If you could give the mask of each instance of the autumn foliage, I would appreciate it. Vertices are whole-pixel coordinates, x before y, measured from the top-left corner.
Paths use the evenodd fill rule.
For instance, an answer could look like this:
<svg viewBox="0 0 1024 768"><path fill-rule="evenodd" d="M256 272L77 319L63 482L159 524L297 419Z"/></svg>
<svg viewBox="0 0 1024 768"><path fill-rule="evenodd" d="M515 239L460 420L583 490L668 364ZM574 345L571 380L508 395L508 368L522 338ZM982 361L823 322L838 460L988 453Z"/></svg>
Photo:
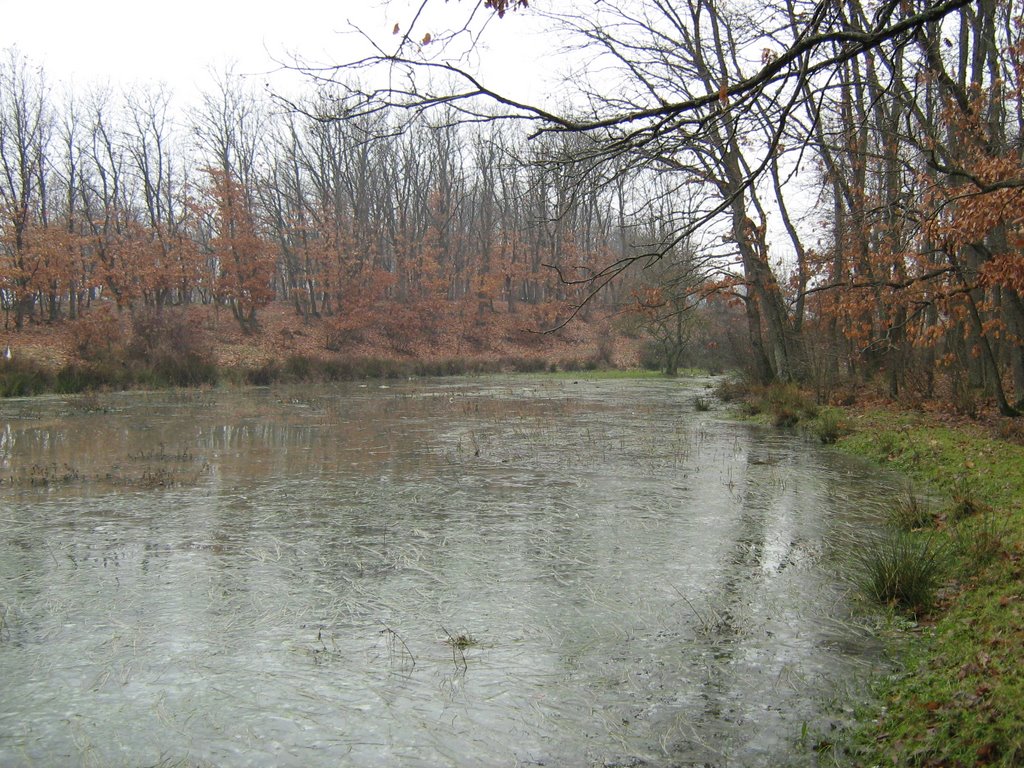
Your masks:
<svg viewBox="0 0 1024 768"><path fill-rule="evenodd" d="M608 240L594 225L600 210L551 209L551 201L570 197L559 179L544 174L531 179L505 161L516 150L500 132L462 130L449 125L394 131L385 124L297 122L272 130L259 102L232 80L209 98L209 111L194 119L187 138L175 133L159 98L75 104L63 115L47 97L42 75L16 56L0 67L0 152L9 171L0 185L0 297L6 330L72 322L70 354L94 369L115 360L137 359L157 368L169 360L168 349L188 350L184 337L203 333L188 308L213 308L195 317L229 318L245 336L261 334L264 311L285 306L325 338L319 354L373 353L414 357L487 354L504 345L537 346L543 331L564 321L587 296L587 285L568 286L558 277L608 257ZM39 130L27 131L17 122L32 114ZM616 297L610 293L594 301L607 312ZM200 368L210 357L206 352L194 356ZM155 343L161 333L173 341Z"/></svg>
<svg viewBox="0 0 1024 768"><path fill-rule="evenodd" d="M695 362L740 365L752 378L804 384L822 400L846 399L865 389L917 404L936 400L970 413L986 402L1013 416L1024 399L1024 164L1021 151L1021 25L997 4L913 27L849 56L840 39L820 38L801 76L749 80L736 56L708 56L687 25L699 25L709 39L764 42L743 16L699 2L679 4L687 13L644 2L648 17L609 6L605 17L570 14L567 26L623 77L620 95L592 101L595 122L586 131L566 122L528 142L498 122L461 123L467 114L415 93L388 93L380 106L364 91L319 90L297 113L276 115L237 79L225 78L178 134L161 98L114 100L108 96L56 109L41 75L14 54L0 67L0 149L6 173L0 180L0 298L9 329L74 320L86 329L152 312L200 305L224 311L243 334L257 335L267 309L287 307L302 323L324 329L324 353L337 354L375 344L408 358L428 358L441 349L474 355L512 337L525 348L570 318L596 321L661 345L666 370ZM520 0L484 3L496 16L528 5ZM800 22L774 7L781 28L799 37ZM776 67L784 58L766 49L759 66ZM911 19L922 9L908 2L892 10ZM398 96L413 99L404 113Z"/></svg>

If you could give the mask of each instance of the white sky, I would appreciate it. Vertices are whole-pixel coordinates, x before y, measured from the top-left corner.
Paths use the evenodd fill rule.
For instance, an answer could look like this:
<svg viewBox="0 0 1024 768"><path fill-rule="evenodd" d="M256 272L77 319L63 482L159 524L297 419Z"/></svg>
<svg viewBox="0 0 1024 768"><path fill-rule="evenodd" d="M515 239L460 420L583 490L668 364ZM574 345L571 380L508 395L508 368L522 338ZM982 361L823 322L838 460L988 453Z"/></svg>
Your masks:
<svg viewBox="0 0 1024 768"><path fill-rule="evenodd" d="M129 0L0 0L0 50L16 47L34 63L42 65L50 85L69 84L76 89L106 82L113 86L165 82L180 100L191 101L197 91L211 85L210 69L221 72L232 63L237 74L252 74L261 84L276 67L274 59L287 59L295 52L310 62L329 63L350 59L366 50L352 23L391 47L398 40L390 33L397 22L404 30L413 19L412 0L173 0L169 2ZM538 64L540 43L524 44L525 14L508 14L498 29L493 25L480 58L487 66L488 80L521 98L536 97L542 72L551 72ZM428 19L418 27L419 34L430 31L436 34L469 12L475 0L438 2L437 11L456 16Z"/></svg>
<svg viewBox="0 0 1024 768"><path fill-rule="evenodd" d="M390 49L399 40L391 34L396 23L406 30L421 0L147 0L0 0L0 52L15 47L33 63L42 65L50 87L70 86L74 91L108 83L115 88L164 82L171 88L179 108L195 102L200 91L214 87L213 72L222 72L231 64L236 74L250 74L259 89L268 81L276 92L297 96L295 79L272 74L280 62L296 54L311 63L325 64L351 60L370 51L353 24ZM566 60L554 55L560 41L544 34L532 13L508 13L503 20L492 19L484 44L468 62L469 69L481 63L484 83L506 95L531 103L553 102L557 111L567 93L557 85ZM441 16L423 19L416 29L417 38L428 31L435 35L464 20L478 0L434 0L428 7Z"/></svg>

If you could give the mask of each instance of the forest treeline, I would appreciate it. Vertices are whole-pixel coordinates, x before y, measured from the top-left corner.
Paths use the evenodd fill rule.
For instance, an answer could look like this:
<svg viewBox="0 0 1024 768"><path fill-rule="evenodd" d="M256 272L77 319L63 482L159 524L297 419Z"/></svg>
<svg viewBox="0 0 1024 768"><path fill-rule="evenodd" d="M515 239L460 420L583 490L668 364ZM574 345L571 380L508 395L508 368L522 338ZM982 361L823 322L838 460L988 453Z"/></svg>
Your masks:
<svg viewBox="0 0 1024 768"><path fill-rule="evenodd" d="M458 80L454 87L346 89L347 113L370 114L383 107L416 111L441 102L479 116L488 102L500 102L540 135L575 137L582 149L580 166L648 172L675 200L651 196L671 234L664 241L669 262L697 267L744 306L750 349L748 368L757 379L805 382L827 392L837 380L879 382L891 396L918 400L939 395L968 407L982 395L1006 415L1014 415L1024 396L1024 264L1021 253L1024 212L1021 9L1016 0L773 0L755 4L723 0L623 0L617 3L489 3L496 16L511 11L537 17L581 62L556 106L536 106L499 98L456 64L438 65L437 45L459 46L462 29L447 37L406 29L404 43L372 60L415 81L438 68ZM668 278L650 289L650 307L679 307L676 285L691 281L693 270L668 268ZM367 59L340 65L340 72L366 71ZM648 254L624 255L648 265Z"/></svg>
<svg viewBox="0 0 1024 768"><path fill-rule="evenodd" d="M543 329L555 323L582 293L558 275L586 276L612 253L618 235L606 194L577 195L557 172L531 160L503 130L426 122L400 132L386 117L347 121L320 121L281 110L229 72L217 79L198 106L182 113L163 88L119 93L106 89L56 95L41 70L10 50L0 64L0 297L8 326L76 319L95 305L115 305L120 310L206 303L228 307L246 332L257 330L260 308L272 301L286 301L302 316L330 321L337 344L371 324L398 338L421 339L454 324L467 334L486 334L491 317L515 314L517 326Z"/></svg>
<svg viewBox="0 0 1024 768"><path fill-rule="evenodd" d="M15 326L78 317L91 302L112 303L123 310L203 302L228 307L243 329L253 332L266 302L287 300L302 317L330 322L335 347L371 326L400 339L450 331L485 338L503 316L539 330L595 308L627 310L656 344L669 371L698 343L705 350L717 341L758 380L806 383L825 399L847 382L878 382L891 396L914 400L940 397L968 411L988 397L1008 416L1024 397L1024 199L1020 11L1010 2L770 3L754 12L741 4L632 0L592 11L545 12L564 39L602 64L598 81L579 80L573 121L541 114L540 135L527 140L513 127L446 97L321 83L299 109L285 109L228 74L217 80L197 106L181 114L162 88L118 94L102 89L56 96L42 72L9 50L0 68L1 296L6 319Z"/></svg>

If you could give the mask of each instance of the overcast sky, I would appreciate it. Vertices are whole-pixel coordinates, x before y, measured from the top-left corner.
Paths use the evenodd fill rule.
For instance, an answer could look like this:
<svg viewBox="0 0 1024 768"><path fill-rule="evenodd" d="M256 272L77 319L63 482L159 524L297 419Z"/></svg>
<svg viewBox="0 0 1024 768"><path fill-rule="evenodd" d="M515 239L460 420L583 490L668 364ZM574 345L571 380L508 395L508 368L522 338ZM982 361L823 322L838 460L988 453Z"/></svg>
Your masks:
<svg viewBox="0 0 1024 768"><path fill-rule="evenodd" d="M285 81L273 73L276 60L288 60L294 53L313 63L332 63L350 59L368 50L353 25L389 45L397 40L391 33L396 23L406 29L413 16L411 0L175 0L167 3L123 0L0 0L0 49L16 47L33 62L42 65L51 84L70 83L76 88L108 82L114 86L163 82L171 86L178 98L190 101L197 89L211 85L209 70L222 71L231 63L235 72L278 83ZM520 97L535 96L540 46L523 39L529 20L508 15L499 34L487 34L489 42L480 55L492 82ZM419 32L432 31L435 36L468 12L474 0L434 4L438 11L449 14L447 18L435 17L420 24Z"/></svg>

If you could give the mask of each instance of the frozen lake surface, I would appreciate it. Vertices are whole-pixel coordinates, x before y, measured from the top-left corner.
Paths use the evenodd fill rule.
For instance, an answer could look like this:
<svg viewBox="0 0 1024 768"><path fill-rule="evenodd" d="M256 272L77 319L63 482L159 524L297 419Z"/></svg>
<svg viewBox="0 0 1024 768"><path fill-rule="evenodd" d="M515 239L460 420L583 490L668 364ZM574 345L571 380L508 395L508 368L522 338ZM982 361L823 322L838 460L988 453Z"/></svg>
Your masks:
<svg viewBox="0 0 1024 768"><path fill-rule="evenodd" d="M0 766L741 766L815 765L815 750L798 744L807 732L817 739L849 714L851 695L881 663L878 646L853 618L841 564L875 524L877 507L895 487L871 469L797 435L757 428L693 409L706 381L567 380L515 377L205 392L140 393L0 402Z"/></svg>

